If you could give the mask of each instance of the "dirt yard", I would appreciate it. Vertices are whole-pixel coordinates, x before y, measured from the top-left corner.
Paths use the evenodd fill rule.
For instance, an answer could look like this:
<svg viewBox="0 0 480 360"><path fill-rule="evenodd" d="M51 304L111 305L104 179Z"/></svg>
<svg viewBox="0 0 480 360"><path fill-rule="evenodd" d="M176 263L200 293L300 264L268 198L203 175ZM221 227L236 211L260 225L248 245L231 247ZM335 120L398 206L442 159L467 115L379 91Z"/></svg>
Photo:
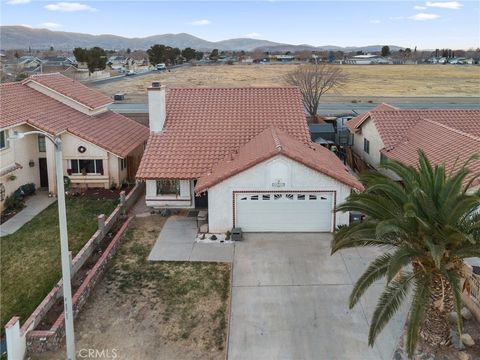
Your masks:
<svg viewBox="0 0 480 360"><path fill-rule="evenodd" d="M341 89L339 95L348 96L438 96L467 97L480 96L480 66L430 65L399 65L371 66L339 65L349 76L349 80L345 87ZM259 65L250 65L194 66L175 69L170 72L158 73L118 81L96 86L97 89L109 95L122 91L128 95L146 94L146 88L154 81L160 81L167 86L176 87L249 87L278 86L285 85L283 75L299 65Z"/></svg>
<svg viewBox="0 0 480 360"><path fill-rule="evenodd" d="M87 358L88 351L96 351L97 359L101 352L117 359L169 359L225 359L225 354L230 286L230 265L213 263L163 262L150 262L146 259L166 219L158 215L136 218L121 245L112 265L94 291L91 297L75 322L76 348L78 357ZM46 354L33 359L64 359L64 348L54 354Z"/></svg>

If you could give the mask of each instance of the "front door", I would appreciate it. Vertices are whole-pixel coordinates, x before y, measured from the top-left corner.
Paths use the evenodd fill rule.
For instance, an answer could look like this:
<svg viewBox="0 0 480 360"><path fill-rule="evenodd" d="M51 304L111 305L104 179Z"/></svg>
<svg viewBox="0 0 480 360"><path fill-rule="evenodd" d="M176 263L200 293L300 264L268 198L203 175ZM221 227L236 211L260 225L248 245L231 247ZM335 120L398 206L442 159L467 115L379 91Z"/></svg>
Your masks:
<svg viewBox="0 0 480 360"><path fill-rule="evenodd" d="M39 162L40 182L40 187L44 188L48 188L48 178L47 159L45 158L39 158Z"/></svg>

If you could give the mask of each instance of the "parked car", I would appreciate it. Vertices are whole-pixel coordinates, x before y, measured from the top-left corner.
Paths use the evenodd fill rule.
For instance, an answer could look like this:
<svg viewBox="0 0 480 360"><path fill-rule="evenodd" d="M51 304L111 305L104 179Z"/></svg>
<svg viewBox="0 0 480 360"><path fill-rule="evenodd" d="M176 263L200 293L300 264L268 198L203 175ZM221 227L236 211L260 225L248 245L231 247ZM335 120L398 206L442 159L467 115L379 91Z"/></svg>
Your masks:
<svg viewBox="0 0 480 360"><path fill-rule="evenodd" d="M132 70L128 70L125 74L125 76L131 76L135 75L135 72Z"/></svg>
<svg viewBox="0 0 480 360"><path fill-rule="evenodd" d="M167 68L165 64L164 63L160 63L156 65L156 70L162 71L167 70Z"/></svg>

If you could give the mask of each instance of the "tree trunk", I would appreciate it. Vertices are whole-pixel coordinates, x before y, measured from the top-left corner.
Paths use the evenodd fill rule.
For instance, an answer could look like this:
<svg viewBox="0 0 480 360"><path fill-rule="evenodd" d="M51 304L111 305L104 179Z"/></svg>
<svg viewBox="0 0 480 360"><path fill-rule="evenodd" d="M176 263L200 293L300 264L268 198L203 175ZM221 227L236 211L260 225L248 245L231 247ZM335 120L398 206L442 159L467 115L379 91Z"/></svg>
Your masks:
<svg viewBox="0 0 480 360"><path fill-rule="evenodd" d="M448 319L448 314L454 310L454 304L451 286L445 277L439 274L433 274L432 288L428 305L426 311L421 333L422 338L431 345L445 345L450 343L450 327Z"/></svg>

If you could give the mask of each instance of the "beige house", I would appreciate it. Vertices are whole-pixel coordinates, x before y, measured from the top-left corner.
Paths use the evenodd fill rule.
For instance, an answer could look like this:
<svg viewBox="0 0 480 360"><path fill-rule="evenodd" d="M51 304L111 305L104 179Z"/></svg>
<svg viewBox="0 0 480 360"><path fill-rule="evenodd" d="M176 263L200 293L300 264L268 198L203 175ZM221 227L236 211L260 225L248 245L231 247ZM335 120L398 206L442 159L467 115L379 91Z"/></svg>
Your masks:
<svg viewBox="0 0 480 360"><path fill-rule="evenodd" d="M38 130L61 138L65 173L69 178L73 187L99 187L108 188L118 186L127 181L134 181L137 168L143 154L144 146L149 134L148 128L119 114L110 111L107 107L113 100L78 82L58 74L34 75L21 82L0 84L0 203L3 210L4 199L22 185L28 183L34 183L37 188L44 188L55 194L56 190L54 148L52 143L42 135L31 135L15 141L7 140L16 132L25 132Z"/></svg>
<svg viewBox="0 0 480 360"><path fill-rule="evenodd" d="M443 164L447 171L458 170L472 155L480 153L480 129L479 124L480 110L476 109L402 109L386 104L381 104L373 109L352 119L347 122L347 127L354 136L353 152L359 158L373 168L395 178L395 176L381 168L381 161L386 158L396 160L408 165L416 166L418 162L418 150L422 150L434 165ZM480 171L480 161L476 160L469 163L469 168L472 174L467 181ZM480 183L478 179L473 182L473 189L479 189Z"/></svg>

